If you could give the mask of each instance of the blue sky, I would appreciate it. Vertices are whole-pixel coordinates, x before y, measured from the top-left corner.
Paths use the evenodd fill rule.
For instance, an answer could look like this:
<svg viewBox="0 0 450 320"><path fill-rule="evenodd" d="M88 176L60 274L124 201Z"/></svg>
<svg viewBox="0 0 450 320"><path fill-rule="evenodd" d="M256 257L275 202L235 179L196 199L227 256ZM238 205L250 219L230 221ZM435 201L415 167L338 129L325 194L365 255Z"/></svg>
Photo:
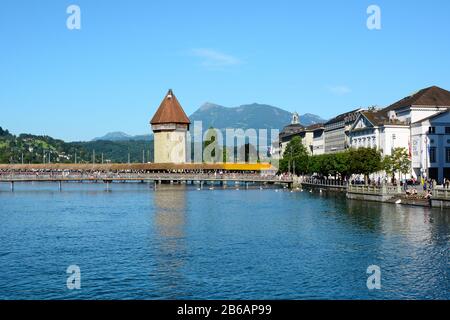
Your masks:
<svg viewBox="0 0 450 320"><path fill-rule="evenodd" d="M2 0L0 6L0 125L16 133L46 134L67 140L88 140L111 131L123 131L133 135L150 132L148 122L168 89L172 88L189 115L206 101L230 107L255 102L274 105L290 111L314 113L327 118L359 106L387 105L419 89L435 84L450 90L450 1L414 1L345 0L329 1L216 1L124 1L46 0L40 1ZM81 30L70 30L66 28L67 6L75 4L81 8ZM368 30L366 8L374 3L381 8L381 30Z"/></svg>

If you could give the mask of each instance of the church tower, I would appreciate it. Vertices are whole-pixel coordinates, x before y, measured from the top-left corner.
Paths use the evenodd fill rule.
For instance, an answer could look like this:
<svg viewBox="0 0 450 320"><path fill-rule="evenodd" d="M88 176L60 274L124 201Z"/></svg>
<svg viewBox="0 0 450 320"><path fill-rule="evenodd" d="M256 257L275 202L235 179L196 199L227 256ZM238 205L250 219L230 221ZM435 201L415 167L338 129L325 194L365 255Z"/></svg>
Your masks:
<svg viewBox="0 0 450 320"><path fill-rule="evenodd" d="M186 163L186 134L189 129L190 121L171 89L170 89L161 103L158 109L150 122L152 130L154 134L154 163Z"/></svg>

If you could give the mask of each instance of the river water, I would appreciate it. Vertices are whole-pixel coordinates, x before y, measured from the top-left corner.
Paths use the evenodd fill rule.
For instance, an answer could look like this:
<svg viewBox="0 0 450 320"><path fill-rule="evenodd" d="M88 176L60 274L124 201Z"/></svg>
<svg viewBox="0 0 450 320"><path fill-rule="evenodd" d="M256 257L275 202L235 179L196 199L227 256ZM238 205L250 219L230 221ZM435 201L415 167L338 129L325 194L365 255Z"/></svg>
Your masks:
<svg viewBox="0 0 450 320"><path fill-rule="evenodd" d="M264 189L236 190L232 188L211 190L182 185L162 185L155 191L146 184L113 184L109 192L105 191L105 185L84 183L64 184L61 193L56 183L16 184L15 192L10 192L8 184L0 184L0 299L450 299L450 211L347 200L340 194ZM367 268L372 265L380 266L382 288L369 290L367 286ZM72 264L80 268L80 290L68 290L66 269Z"/></svg>

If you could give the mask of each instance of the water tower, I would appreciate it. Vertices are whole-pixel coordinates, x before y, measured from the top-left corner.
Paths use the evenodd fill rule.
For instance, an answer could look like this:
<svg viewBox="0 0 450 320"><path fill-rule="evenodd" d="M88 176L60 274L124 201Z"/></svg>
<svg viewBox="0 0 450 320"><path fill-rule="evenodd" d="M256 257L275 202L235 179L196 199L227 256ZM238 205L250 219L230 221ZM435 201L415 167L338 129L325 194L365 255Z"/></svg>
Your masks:
<svg viewBox="0 0 450 320"><path fill-rule="evenodd" d="M190 121L171 89L170 89L163 100L150 122L152 130L154 134L154 163L186 163L186 134L189 129Z"/></svg>

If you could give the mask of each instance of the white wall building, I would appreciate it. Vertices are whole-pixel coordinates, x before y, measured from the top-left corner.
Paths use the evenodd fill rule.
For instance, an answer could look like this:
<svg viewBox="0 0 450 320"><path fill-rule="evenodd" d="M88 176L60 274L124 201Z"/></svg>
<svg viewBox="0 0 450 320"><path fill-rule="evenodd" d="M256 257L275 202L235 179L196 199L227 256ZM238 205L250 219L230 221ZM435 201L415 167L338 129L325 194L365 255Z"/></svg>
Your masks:
<svg viewBox="0 0 450 320"><path fill-rule="evenodd" d="M409 148L410 142L410 128L406 123L393 118L389 118L385 111L381 110L375 111L366 111L361 113L352 127L350 131L350 146L353 148L367 147L365 148L374 148L381 151L383 156L391 155L394 148L401 147Z"/></svg>
<svg viewBox="0 0 450 320"><path fill-rule="evenodd" d="M423 177L431 178L441 182L444 177L450 178L450 92L438 87L434 86L423 89L412 95L402 99L382 110L361 112L350 131L350 139L351 147L357 148L362 147L372 147L382 151L383 156L390 155L393 149L401 147L407 149L411 157L411 175L416 178Z"/></svg>
<svg viewBox="0 0 450 320"><path fill-rule="evenodd" d="M450 179L450 111L443 111L411 124L412 154L412 167L414 175L418 177L422 176L437 180L438 182L442 182L444 178Z"/></svg>

